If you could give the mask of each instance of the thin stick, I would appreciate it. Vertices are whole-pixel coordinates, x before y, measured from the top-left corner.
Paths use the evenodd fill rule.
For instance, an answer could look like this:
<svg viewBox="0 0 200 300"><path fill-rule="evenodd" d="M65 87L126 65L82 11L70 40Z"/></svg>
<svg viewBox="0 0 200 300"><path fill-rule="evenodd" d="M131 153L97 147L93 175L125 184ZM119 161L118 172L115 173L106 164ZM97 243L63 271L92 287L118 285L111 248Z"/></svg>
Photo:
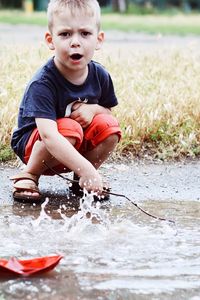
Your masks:
<svg viewBox="0 0 200 300"><path fill-rule="evenodd" d="M66 177L62 175L56 171L51 167L43 160L42 162L47 168L53 172L54 172L54 174L59 176L61 178L65 180L70 182L71 183L75 182L78 183L78 180L74 180Z"/></svg>
<svg viewBox="0 0 200 300"><path fill-rule="evenodd" d="M165 221L175 224L175 221L169 219L158 217L149 213L140 207L139 207L137 203L134 202L129 198L123 194L118 194L113 192L109 192L103 191L105 193L116 196L125 198L126 199L132 204L145 214L153 218L161 221Z"/></svg>
<svg viewBox="0 0 200 300"><path fill-rule="evenodd" d="M142 212L147 215L153 218L158 220L163 221L169 222L175 224L175 221L173 220L159 217L152 214L151 214L140 207L139 207L137 203L136 203L125 195L124 194L120 194L113 192L108 191L108 190L105 186L103 189L103 193L106 194L113 195L119 197L121 197L126 199L137 208ZM78 183L78 180L74 180L64 176L60 174L52 168L44 161L43 160L44 165L53 172L61 178L71 183L75 182Z"/></svg>

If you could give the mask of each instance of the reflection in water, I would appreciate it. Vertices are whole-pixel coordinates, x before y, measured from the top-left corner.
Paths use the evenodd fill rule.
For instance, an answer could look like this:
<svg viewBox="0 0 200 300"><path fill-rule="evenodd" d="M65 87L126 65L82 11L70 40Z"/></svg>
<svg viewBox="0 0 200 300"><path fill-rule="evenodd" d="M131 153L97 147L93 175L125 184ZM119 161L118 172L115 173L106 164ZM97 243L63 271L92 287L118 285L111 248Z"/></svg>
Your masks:
<svg viewBox="0 0 200 300"><path fill-rule="evenodd" d="M142 299L198 299L200 292L200 261L199 202L175 202L148 201L140 204L144 209L159 216L163 216L176 220L176 227L166 222L157 221L143 214L127 202L117 202L113 205L110 203L106 204L92 203L92 197L88 196L79 206L77 202L65 202L61 199L54 202L46 198L45 202L40 206L29 204L16 203L12 206L1 207L0 222L0 251L2 259L14 256L21 258L26 258L54 254L63 254L64 258L56 269L44 276L25 279L21 278L2 279L0 283L1 288L0 299L44 299L48 298L57 299Z"/></svg>

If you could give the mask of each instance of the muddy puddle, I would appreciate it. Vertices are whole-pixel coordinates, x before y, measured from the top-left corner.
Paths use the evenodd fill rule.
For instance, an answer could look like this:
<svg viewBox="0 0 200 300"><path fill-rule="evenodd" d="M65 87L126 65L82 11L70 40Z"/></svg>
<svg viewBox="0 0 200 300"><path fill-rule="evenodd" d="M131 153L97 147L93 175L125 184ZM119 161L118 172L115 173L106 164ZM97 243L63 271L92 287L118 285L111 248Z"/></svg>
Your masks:
<svg viewBox="0 0 200 300"><path fill-rule="evenodd" d="M112 201L105 203L92 203L91 197L87 197L83 203L74 205L67 203L52 204L50 200L46 199L42 206L18 203L4 205L0 206L0 253L3 258L14 256L21 258L27 258L61 253L64 257L54 271L41 276L28 278L5 278L0 280L0 299L12 300L17 299L71 299L136 299L140 300L159 299L180 299L200 300L200 221L199 216L200 210L198 201L168 201L152 200L140 202L140 206L147 211L161 217L169 218L175 220L175 225L167 222L162 222L149 217L141 212L129 202L112 196Z"/></svg>
<svg viewBox="0 0 200 300"><path fill-rule="evenodd" d="M1 258L8 258L12 256L23 259L54 254L60 254L64 256L55 270L38 277L24 278L0 278L0 300L12 300L25 299L41 300L45 299L66 300L84 299L113 300L129 299L138 300L200 300L200 294L200 190L199 186L200 178L200 161L188 163L155 164L132 163L128 164L105 164L102 172L109 182L113 192L125 194L146 211L156 216L174 220L175 224L159 221L147 216L124 198L112 196L109 202L100 204L92 204L89 196L80 207L78 199L67 199L67 184L57 177L42 177L40 181L40 189L45 195L45 201L42 205L24 204L12 201L12 184L8 177L20 171L15 168L7 168L2 165L0 169L0 248Z"/></svg>

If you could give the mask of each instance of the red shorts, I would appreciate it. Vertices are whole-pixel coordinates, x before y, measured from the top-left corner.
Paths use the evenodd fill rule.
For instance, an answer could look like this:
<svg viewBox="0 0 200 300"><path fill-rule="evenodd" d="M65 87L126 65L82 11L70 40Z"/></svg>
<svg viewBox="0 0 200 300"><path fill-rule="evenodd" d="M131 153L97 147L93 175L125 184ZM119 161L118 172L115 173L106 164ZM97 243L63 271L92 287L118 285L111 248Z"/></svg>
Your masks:
<svg viewBox="0 0 200 300"><path fill-rule="evenodd" d="M118 123L116 119L112 115L106 114L97 114L93 119L91 123L87 128L83 130L79 123L69 118L62 118L57 120L57 124L59 133L66 137L72 137L76 139L75 148L81 153L94 148L100 143L106 139L113 134L117 134L120 141L121 135L121 131ZM29 139L25 149L25 153L24 160L26 164L30 157L34 143L38 140L41 140L39 133L37 128L33 130L33 131ZM54 168L57 172L61 173L67 171L65 166L60 164L60 165ZM49 172L45 172L46 175L53 175L52 172L47 171Z"/></svg>

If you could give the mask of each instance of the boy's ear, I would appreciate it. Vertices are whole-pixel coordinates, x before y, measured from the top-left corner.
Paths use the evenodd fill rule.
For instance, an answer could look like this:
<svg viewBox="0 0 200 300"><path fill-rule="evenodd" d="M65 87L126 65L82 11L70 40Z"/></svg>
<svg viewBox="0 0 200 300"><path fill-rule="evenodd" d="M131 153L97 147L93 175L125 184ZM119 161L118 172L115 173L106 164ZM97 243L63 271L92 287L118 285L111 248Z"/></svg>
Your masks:
<svg viewBox="0 0 200 300"><path fill-rule="evenodd" d="M105 32L101 31L98 33L97 40L97 44L95 49L98 50L100 49L104 41L104 33Z"/></svg>
<svg viewBox="0 0 200 300"><path fill-rule="evenodd" d="M53 42L52 36L51 33L47 32L46 32L45 36L45 40L50 50L55 50L55 48Z"/></svg>

